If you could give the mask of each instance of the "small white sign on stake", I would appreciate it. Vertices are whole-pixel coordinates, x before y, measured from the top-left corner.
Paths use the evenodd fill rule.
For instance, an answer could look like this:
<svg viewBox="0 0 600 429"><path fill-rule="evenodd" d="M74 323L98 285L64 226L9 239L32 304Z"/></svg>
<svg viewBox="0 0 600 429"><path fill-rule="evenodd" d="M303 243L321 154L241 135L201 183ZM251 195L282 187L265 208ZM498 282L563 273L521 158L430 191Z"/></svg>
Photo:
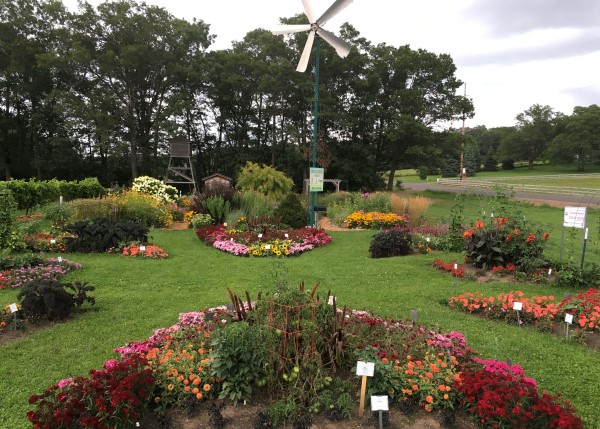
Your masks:
<svg viewBox="0 0 600 429"><path fill-rule="evenodd" d="M513 309L517 311L521 311L523 307L523 303L521 302L516 301L514 302L513 303Z"/></svg>
<svg viewBox="0 0 600 429"><path fill-rule="evenodd" d="M50 239L50 244L56 244L56 239Z"/></svg>
<svg viewBox="0 0 600 429"><path fill-rule="evenodd" d="M261 239L263 235L262 233L259 233L258 236L259 239Z"/></svg>
<svg viewBox="0 0 600 429"><path fill-rule="evenodd" d="M60 263L63 261L61 256L58 256L57 261Z"/></svg>
<svg viewBox="0 0 600 429"><path fill-rule="evenodd" d="M284 234L285 238L289 238L289 234L287 233Z"/></svg>
<svg viewBox="0 0 600 429"><path fill-rule="evenodd" d="M265 249L268 250L270 250L271 247L268 243L266 246L265 244Z"/></svg>
<svg viewBox="0 0 600 429"><path fill-rule="evenodd" d="M328 299L328 305L334 305L335 300L335 296L331 295L330 295Z"/></svg>
<svg viewBox="0 0 600 429"><path fill-rule="evenodd" d="M389 411L389 400L387 395L385 396L371 396L371 407L372 411Z"/></svg>
<svg viewBox="0 0 600 429"><path fill-rule="evenodd" d="M12 303L12 305L11 303L9 307L11 312L12 313L16 313L18 311L18 307L17 307L16 303Z"/></svg>
<svg viewBox="0 0 600 429"><path fill-rule="evenodd" d="M233 242L235 240L232 238L230 238L230 242Z"/></svg>
<svg viewBox="0 0 600 429"><path fill-rule="evenodd" d="M454 265L454 270L457 270L458 269L458 265L456 262Z"/></svg>
<svg viewBox="0 0 600 429"><path fill-rule="evenodd" d="M358 361L357 364L357 370L356 375L361 376L365 376L372 377L374 374L374 362L370 362Z"/></svg>
<svg viewBox="0 0 600 429"><path fill-rule="evenodd" d="M565 322L569 324L572 324L573 322L573 314L565 314Z"/></svg>
<svg viewBox="0 0 600 429"><path fill-rule="evenodd" d="M142 251L142 252L146 250L146 246L143 245L139 247L139 250Z"/></svg>
<svg viewBox="0 0 600 429"><path fill-rule="evenodd" d="M550 276L552 273L552 268L549 268L548 272L548 276Z"/></svg>
<svg viewBox="0 0 600 429"><path fill-rule="evenodd" d="M226 222L222 224L224 225L222 226L227 227L227 223Z"/></svg>

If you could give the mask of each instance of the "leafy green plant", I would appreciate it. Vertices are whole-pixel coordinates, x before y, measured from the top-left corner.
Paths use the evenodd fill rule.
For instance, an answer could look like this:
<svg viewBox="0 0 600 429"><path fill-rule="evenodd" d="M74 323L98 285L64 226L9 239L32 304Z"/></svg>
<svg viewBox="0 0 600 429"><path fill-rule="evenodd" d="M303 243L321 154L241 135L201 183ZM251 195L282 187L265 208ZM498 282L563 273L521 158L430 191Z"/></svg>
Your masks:
<svg viewBox="0 0 600 429"><path fill-rule="evenodd" d="M477 267L490 269L495 266L510 264L514 264L519 270L529 272L539 267L542 262L540 259L543 253L549 234L541 228L531 224L522 218L495 217L488 222L477 221L474 227L465 231L464 236L466 240L467 252L466 259Z"/></svg>
<svg viewBox="0 0 600 429"><path fill-rule="evenodd" d="M256 219L266 218L272 216L274 211L274 204L272 199L258 192L250 191L242 193L239 197L240 208L245 214L247 222L252 222Z"/></svg>
<svg viewBox="0 0 600 429"><path fill-rule="evenodd" d="M383 230L374 236L370 244L369 250L373 258L383 258L397 256L404 256L410 254L412 246L412 239L410 231L399 229Z"/></svg>
<svg viewBox="0 0 600 429"><path fill-rule="evenodd" d="M218 225L219 224L223 223L226 217L230 210L230 205L229 201L226 201L222 196L218 195L214 195L204 200L203 205L206 210Z"/></svg>
<svg viewBox="0 0 600 429"><path fill-rule="evenodd" d="M213 359L210 365L211 374L221 381L221 391L219 398L227 398L235 404L240 401L250 400L252 393L252 384L261 377L264 365L267 361L268 350L267 331L252 327L244 322L230 324L214 333L211 344L213 348Z"/></svg>
<svg viewBox="0 0 600 429"><path fill-rule="evenodd" d="M6 189L0 189L0 250L10 248L15 238L15 230L14 232L16 217L16 203L10 190Z"/></svg>
<svg viewBox="0 0 600 429"><path fill-rule="evenodd" d="M278 400L266 407L266 412L269 422L272 427L278 427L294 419L298 414L298 406L294 400L293 396L290 396L286 399Z"/></svg>
<svg viewBox="0 0 600 429"><path fill-rule="evenodd" d="M569 262L561 263L560 261L553 264L556 270L555 277L555 285L557 286L573 288L577 289L582 288L595 286L600 283L600 266L595 263L587 263L582 267Z"/></svg>
<svg viewBox="0 0 600 429"><path fill-rule="evenodd" d="M458 194L455 198L450 210L450 212L447 223L448 225L448 233L445 240L444 248L448 251L456 252L464 250L464 240L463 236L465 219L464 218L464 213L465 209L464 204L464 197L462 194Z"/></svg>
<svg viewBox="0 0 600 429"><path fill-rule="evenodd" d="M45 217L50 220L55 228L62 228L67 222L71 214L69 209L66 204L52 203L47 205L44 209Z"/></svg>

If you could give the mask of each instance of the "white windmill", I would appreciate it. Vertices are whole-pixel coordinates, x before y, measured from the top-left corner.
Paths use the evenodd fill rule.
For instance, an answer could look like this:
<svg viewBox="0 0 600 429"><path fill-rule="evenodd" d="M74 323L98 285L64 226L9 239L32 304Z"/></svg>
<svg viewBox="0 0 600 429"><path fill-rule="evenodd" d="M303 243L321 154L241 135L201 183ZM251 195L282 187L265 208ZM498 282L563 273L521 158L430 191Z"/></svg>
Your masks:
<svg viewBox="0 0 600 429"><path fill-rule="evenodd" d="M313 130L312 157L311 167L317 168L316 156L318 123L319 76L320 48L320 37L335 48L336 52L340 57L345 58L349 53L352 46L347 42L322 28L328 21L334 17L346 7L354 1L352 0L337 0L318 18L315 17L313 5L313 0L302 0L306 16L309 20L309 24L299 25L280 25L271 30L274 35L295 33L309 31L308 38L304 48L299 62L296 71L303 72L306 70L315 37L317 35L315 54L315 72L314 95ZM310 226L315 224L315 192L311 192Z"/></svg>

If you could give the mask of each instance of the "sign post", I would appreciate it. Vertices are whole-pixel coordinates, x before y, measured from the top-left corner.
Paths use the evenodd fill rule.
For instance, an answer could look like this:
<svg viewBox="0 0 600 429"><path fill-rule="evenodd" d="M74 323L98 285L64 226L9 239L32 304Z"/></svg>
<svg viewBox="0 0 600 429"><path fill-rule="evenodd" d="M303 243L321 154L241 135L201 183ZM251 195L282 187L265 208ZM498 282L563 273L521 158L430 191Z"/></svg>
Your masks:
<svg viewBox="0 0 600 429"><path fill-rule="evenodd" d="M369 362L357 361L357 371L355 375L362 376L361 385L360 399L359 408L359 417L362 417L364 414L364 406L366 393L366 389L367 377L372 377L374 374L374 362Z"/></svg>
<svg viewBox="0 0 600 429"><path fill-rule="evenodd" d="M316 218L315 214L316 196L316 192L323 192L324 168L311 167L310 170L309 185L309 189L311 196L311 200L310 217L309 222L310 226L315 226Z"/></svg>
<svg viewBox="0 0 600 429"><path fill-rule="evenodd" d="M564 232L566 227L582 229L582 230L586 228L586 207L582 207L566 206L564 210L563 226L562 230L560 250L560 256L559 260L562 261L563 252L564 236ZM584 237L584 246L583 253L585 253L585 241L588 237ZM583 263L583 254L582 255L582 265Z"/></svg>

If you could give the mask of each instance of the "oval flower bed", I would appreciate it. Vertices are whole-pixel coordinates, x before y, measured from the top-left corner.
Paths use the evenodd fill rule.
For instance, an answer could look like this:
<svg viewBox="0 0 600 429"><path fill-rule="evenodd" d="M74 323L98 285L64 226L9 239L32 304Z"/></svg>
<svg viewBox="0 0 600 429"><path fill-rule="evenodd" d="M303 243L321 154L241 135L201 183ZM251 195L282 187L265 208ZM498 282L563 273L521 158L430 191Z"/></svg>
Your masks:
<svg viewBox="0 0 600 429"><path fill-rule="evenodd" d="M552 327L554 322L560 319L564 320L566 314L573 314L573 324L583 329L600 330L600 289L591 288L587 291L574 296L567 296L558 302L553 295L545 296L533 296L528 299L522 291L512 291L495 296L487 296L479 292L472 293L468 292L450 298L449 307L480 315L486 318L503 320L523 324L528 322L545 327ZM518 317L513 308L515 302L522 302L522 309Z"/></svg>
<svg viewBox="0 0 600 429"><path fill-rule="evenodd" d="M201 241L219 250L238 256L253 256L260 257L271 256L280 257L297 255L328 244L332 238L321 229L309 228L286 230L274 230L263 233L231 229L227 229L222 225L200 227L195 231Z"/></svg>
<svg viewBox="0 0 600 429"><path fill-rule="evenodd" d="M535 380L527 377L520 366L491 360L480 360L466 344L464 336L457 332L442 334L433 328L374 316L366 312L342 310L313 298L316 286L308 293L301 290L285 290L275 295L244 303L230 292L234 310L223 307L181 314L178 323L168 328L156 330L146 341L132 342L115 350L121 357L106 362L101 370L91 370L88 377L66 378L29 400L34 407L27 415L34 428L81 428L138 427L143 413L150 409L163 417L171 408L185 406L189 410L215 398L226 399L233 403L250 400L261 394L279 401L257 416L265 428L293 421L295 427L310 427L297 425L298 419L306 423L312 414L347 419L357 407L356 394L360 390L355 368L357 360L374 362L374 376L369 378L367 395L388 395L391 402L401 403L402 409L445 410L450 413L457 407L467 410L477 424L484 428L505 427L518 428L541 427L582 429L583 424L567 401L538 390ZM211 412L218 415L219 407L213 407Z"/></svg>

